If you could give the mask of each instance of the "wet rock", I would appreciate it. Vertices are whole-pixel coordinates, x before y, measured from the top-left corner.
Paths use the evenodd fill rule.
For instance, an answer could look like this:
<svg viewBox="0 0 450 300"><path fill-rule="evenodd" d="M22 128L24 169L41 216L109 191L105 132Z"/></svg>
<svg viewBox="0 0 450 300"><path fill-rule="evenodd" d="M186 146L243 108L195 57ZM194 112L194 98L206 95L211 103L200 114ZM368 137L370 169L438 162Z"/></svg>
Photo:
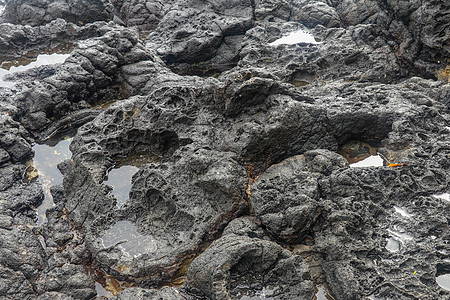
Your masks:
<svg viewBox="0 0 450 300"><path fill-rule="evenodd" d="M321 173L325 175L330 175L333 171L348 167L347 161L340 155L334 152L329 151L321 149L316 149L318 150L313 150L305 152L304 156L305 156L306 163L309 169L313 172L317 172Z"/></svg>
<svg viewBox="0 0 450 300"><path fill-rule="evenodd" d="M39 273L45 266L45 257L40 243L32 228L35 216L34 208L44 199L40 185L34 182L29 184L22 183L22 178L26 168L24 165L6 165L0 169L0 251L0 270L3 275L0 279L0 296L8 298L18 299L19 297L28 298L35 296L34 284Z"/></svg>
<svg viewBox="0 0 450 300"><path fill-rule="evenodd" d="M433 78L437 69L443 68L440 66L442 57L448 55L449 50L448 46L443 43L442 37L450 31L444 20L443 16L450 8L444 1L436 1L430 5L416 1L409 2L391 1L383 5L376 1L363 2L361 1L347 1L334 6L339 16L343 25L370 24L376 24L377 30L385 40L390 40L396 43L395 53L399 60L404 62L409 66L414 66L414 72L422 73L425 76Z"/></svg>
<svg viewBox="0 0 450 300"><path fill-rule="evenodd" d="M64 183L67 199L66 207L75 226L90 228L86 233L87 243L97 260L111 272L119 276L128 277L148 285L172 277L181 266L186 256L198 251L203 244L215 238L230 220L246 212L247 208L245 193L247 177L244 167L238 163L236 155L231 152L219 152L207 148L208 137L204 135L202 122L205 115L198 115L199 105L211 97L210 91L215 87L214 82L206 79L201 87L193 85L180 87L171 82L166 82L162 85L156 81L152 96L130 98L111 106L90 123L80 128L71 148L74 154L73 161L65 170L66 176ZM109 168L124 157L134 155L153 155L153 164L141 166L141 170L134 175L128 200L120 210L116 210L116 200L108 193L110 189L102 182ZM118 230L120 226L126 226L142 239L150 243L145 247L126 250L138 241L127 241L127 232L114 235L111 231ZM125 238L123 243L115 244ZM105 242L113 239L117 242Z"/></svg>
<svg viewBox="0 0 450 300"><path fill-rule="evenodd" d="M77 24L81 24L90 23L96 21L107 21L112 19L112 14L113 8L110 1L102 0L88 1L82 0L70 1L48 0L39 2L24 0L14 0L8 1L2 16L3 21L9 23L34 26L41 25L48 23L58 18Z"/></svg>
<svg viewBox="0 0 450 300"><path fill-rule="evenodd" d="M232 234L228 234L214 241L208 249L195 259L189 267L187 275L187 284L189 289L199 292L211 299L239 299L246 296L250 297L267 296L276 299L307 299L313 297L313 285L309 273L300 256L295 256L275 243L245 236L239 236Z"/></svg>
<svg viewBox="0 0 450 300"><path fill-rule="evenodd" d="M232 234L240 236L247 236L251 238L265 239L269 239L266 232L260 227L260 223L253 217L246 216L238 218L231 221L223 231L223 236Z"/></svg>
<svg viewBox="0 0 450 300"><path fill-rule="evenodd" d="M250 199L254 213L261 220L261 224L271 233L274 238L286 242L294 243L302 241L311 231L320 214L320 210L317 199L320 198L318 180L323 177L319 173L330 175L332 171L345 168L349 165L342 156L327 150L311 150L302 155L292 157L270 167L261 175L255 181L251 188L251 195Z"/></svg>
<svg viewBox="0 0 450 300"><path fill-rule="evenodd" d="M247 205L244 197L245 179L245 169L232 161L232 156L218 155L212 151L200 151L190 156L183 155L178 161L150 165L141 169L134 177L129 199L122 214L136 226L139 238L148 246L130 249L136 242L125 232L113 233L114 228L105 228L105 218L97 218L87 236L88 245L101 263L122 274L136 278L144 277L140 280L156 281L171 277L181 266L184 257L198 250L203 243L214 239L229 221L245 212ZM110 238L117 242L107 242ZM116 243L123 240L122 246ZM153 277L157 271L158 277ZM123 225L125 221L119 221Z"/></svg>
<svg viewBox="0 0 450 300"><path fill-rule="evenodd" d="M39 300L70 300L75 299L65 294L56 292L48 292L46 293L41 295L36 299Z"/></svg>
<svg viewBox="0 0 450 300"><path fill-rule="evenodd" d="M97 102L121 97L120 90L122 79L118 71L121 66L134 63L140 60L152 59L153 54L145 50L138 40L137 34L131 30L121 30L117 28L114 30L110 30L101 37L84 41L57 70L55 74L33 84L24 84L19 92L14 96L21 113L16 116L26 128L36 133L50 126L52 119L60 119L67 116L69 112L85 107L86 103L94 106Z"/></svg>
<svg viewBox="0 0 450 300"><path fill-rule="evenodd" d="M390 286L389 295L409 295L409 297L427 297L419 291L424 291L435 298L439 292L431 281L427 282L422 278L433 277L436 264L441 260L435 255L430 255L429 247L442 247L442 243L449 234L445 224L445 204L420 195L428 190L439 190L449 181L444 174L432 168L421 166L421 176L417 172L415 166L409 168L392 169L388 168L354 168L334 172L329 178L320 181L324 206L324 231L316 234L316 245L319 251L326 250L326 259L323 268L331 289L336 296L343 299L355 299L364 294L386 295L385 287ZM400 250L387 250L386 243L389 238L394 238L400 245ZM407 207L410 216L397 213L393 206ZM392 269L401 265L401 276ZM411 178L423 177L428 179L417 181ZM427 266L418 263L427 258ZM361 278L374 278L367 282ZM422 227L427 222L426 229ZM422 183L429 182L430 186Z"/></svg>

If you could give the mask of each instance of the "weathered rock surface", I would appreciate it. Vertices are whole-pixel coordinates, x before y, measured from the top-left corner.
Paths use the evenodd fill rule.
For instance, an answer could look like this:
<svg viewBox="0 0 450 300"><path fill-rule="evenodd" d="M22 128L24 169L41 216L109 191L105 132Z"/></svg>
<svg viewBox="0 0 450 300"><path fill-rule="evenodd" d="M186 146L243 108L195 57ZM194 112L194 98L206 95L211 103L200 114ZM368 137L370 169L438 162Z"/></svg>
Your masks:
<svg viewBox="0 0 450 300"><path fill-rule="evenodd" d="M145 50L138 40L137 33L131 30L122 30L109 24L103 29L105 34L100 37L81 42L78 46L55 73L33 84L25 83L19 86L19 91L11 101L17 105L18 111L15 117L28 129L34 132L41 131L50 125L53 120L62 120L69 112L82 110L102 102L123 97L121 90L123 79L119 68L139 62L147 61L154 69L158 70L159 62L150 51ZM68 121L74 122L73 118Z"/></svg>
<svg viewBox="0 0 450 300"><path fill-rule="evenodd" d="M0 23L0 56L3 60L19 58L40 50L50 50L68 43L74 43L80 40L103 35L111 29L105 26L106 22L100 22L90 23L84 26L80 26L72 23L69 23L62 19L55 19L49 23L41 26L17 25L6 23Z"/></svg>
<svg viewBox="0 0 450 300"><path fill-rule="evenodd" d="M274 299L308 299L313 297L313 284L306 266L300 256L296 256L275 243L257 238L251 238L246 235L237 235L227 231L221 238L213 242L208 249L196 258L190 266L187 275L187 282L188 288L201 293L210 299L239 299L243 297L270 297ZM250 228L249 232L254 231Z"/></svg>
<svg viewBox="0 0 450 300"><path fill-rule="evenodd" d="M336 299L450 299L450 292L437 284L436 277L449 273L449 203L445 196L449 189L450 148L449 23L449 5L444 1L323 1L319 0L267 1L215 1L174 0L162 2L138 0L90 1L42 1L10 0L3 14L0 26L0 57L10 59L71 42L77 45L63 64L37 68L8 76L16 86L0 89L0 275L0 299L93 299L100 283L118 299L171 299L269 297L276 299L312 299L315 287L324 287ZM64 174L64 184L50 188L55 206L47 210L47 222L37 227L35 208L44 200L43 187L29 161L33 156L32 144L69 128L80 126L71 145L73 157L58 166ZM386 159L384 166L355 168L338 153L349 143L368 145ZM105 179L123 166L136 167L124 200L113 194L115 187ZM312 34L317 43L271 44L277 39L299 29ZM184 287L172 287L186 279Z"/></svg>
<svg viewBox="0 0 450 300"><path fill-rule="evenodd" d="M58 0L29 1L25 0L11 0L6 3L5 9L1 17L4 22L16 24L36 26L49 23L54 20L60 18L72 23L81 24L90 23L96 21L107 21L112 20L113 12L113 7L110 1L106 0L74 0L70 1Z"/></svg>
<svg viewBox="0 0 450 300"><path fill-rule="evenodd" d="M176 1L172 0L169 1L159 2L143 0L113 0L112 2L116 10L120 16L122 21L129 27L136 27L145 32L155 29L159 23L161 19L168 11Z"/></svg>

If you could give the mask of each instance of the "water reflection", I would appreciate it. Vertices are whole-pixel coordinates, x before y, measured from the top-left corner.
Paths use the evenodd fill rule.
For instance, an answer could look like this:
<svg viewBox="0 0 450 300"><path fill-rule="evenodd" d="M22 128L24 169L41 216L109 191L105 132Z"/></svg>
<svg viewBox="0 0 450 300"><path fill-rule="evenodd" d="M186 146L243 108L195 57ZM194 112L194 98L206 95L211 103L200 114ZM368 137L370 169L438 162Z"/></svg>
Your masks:
<svg viewBox="0 0 450 300"><path fill-rule="evenodd" d="M378 155L372 155L374 156L370 156L362 160L355 163L350 164L350 167L379 167L383 166L383 163L384 161L382 157Z"/></svg>
<svg viewBox="0 0 450 300"><path fill-rule="evenodd" d="M305 31L300 29L301 30L294 31L283 37L278 39L268 45L275 46L285 44L289 45L301 43L308 44L318 44L322 43L315 40L313 35Z"/></svg>
<svg viewBox="0 0 450 300"><path fill-rule="evenodd" d="M2 62L0 66L0 87L10 87L14 86L16 82L12 81L5 80L4 77L6 75L11 75L15 73L27 70L33 68L46 65L50 65L59 63L63 63L69 56L69 54L54 53L52 54L41 54L34 58L26 58L18 60Z"/></svg>
<svg viewBox="0 0 450 300"><path fill-rule="evenodd" d="M97 293L97 297L102 297L107 299L109 298L113 298L114 296L111 292L105 289L100 283L96 282L95 283L95 289Z"/></svg>
<svg viewBox="0 0 450 300"><path fill-rule="evenodd" d="M408 213L406 209L406 208L394 206L394 208L395 212L399 214L404 217L409 218L413 216L413 215Z"/></svg>
<svg viewBox="0 0 450 300"><path fill-rule="evenodd" d="M391 235L393 237L399 240L404 243L405 242L411 240L413 240L413 237L407 233L395 231L390 229L388 229L388 231Z"/></svg>
<svg viewBox="0 0 450 300"><path fill-rule="evenodd" d="M29 165L29 174L33 174L37 175L37 178L42 185L44 192L44 199L42 204L37 209L38 222L37 223L38 226L46 221L45 211L54 206L53 198L50 191L50 188L55 185L61 184L63 181L63 176L58 169L57 165L65 160L70 159L72 155L69 148L72 138L68 137L54 144L50 143L41 145L37 144L33 146L34 156L31 167ZM33 179L33 175L31 175L29 179Z"/></svg>
<svg viewBox="0 0 450 300"><path fill-rule="evenodd" d="M394 253L399 251L400 249L400 242L397 240L393 238L388 238L387 241L387 243L385 247L387 250Z"/></svg>
<svg viewBox="0 0 450 300"><path fill-rule="evenodd" d="M151 253L156 251L157 247L155 239L151 236L142 234L138 232L136 226L129 221L123 220L125 221L118 221L114 226L107 230L105 234L101 237L104 248L108 248L113 246L120 249L125 256L132 258L144 253Z"/></svg>
<svg viewBox="0 0 450 300"><path fill-rule="evenodd" d="M445 193L441 194L436 194L432 196L438 199L442 199L448 201L450 201L450 194L448 193Z"/></svg>
<svg viewBox="0 0 450 300"><path fill-rule="evenodd" d="M313 300L334 300L334 297L331 296L328 291L324 286L315 286L315 294Z"/></svg>
<svg viewBox="0 0 450 300"><path fill-rule="evenodd" d="M126 165L115 169L113 169L108 173L107 178L108 178L105 183L113 188L111 194L116 198L117 202L117 206L121 206L127 201L131 187L132 183L132 176L140 169L136 167L130 165Z"/></svg>
<svg viewBox="0 0 450 300"><path fill-rule="evenodd" d="M360 167L379 166L383 166L383 159L377 152L377 148L365 142L360 141L356 140L352 140L344 144L339 147L338 152L341 155L347 160L351 167Z"/></svg>
<svg viewBox="0 0 450 300"><path fill-rule="evenodd" d="M442 274L444 275L437 276L436 279L437 284L443 289L449 291L450 291L450 274Z"/></svg>
<svg viewBox="0 0 450 300"><path fill-rule="evenodd" d="M117 199L117 206L120 207L126 202L129 197L129 193L132 185L132 178L135 173L139 171L139 167L141 167L149 163L155 163L161 161L161 157L151 152L145 153L139 153L119 160L115 168L110 170L104 183L112 187L114 189L110 192Z"/></svg>

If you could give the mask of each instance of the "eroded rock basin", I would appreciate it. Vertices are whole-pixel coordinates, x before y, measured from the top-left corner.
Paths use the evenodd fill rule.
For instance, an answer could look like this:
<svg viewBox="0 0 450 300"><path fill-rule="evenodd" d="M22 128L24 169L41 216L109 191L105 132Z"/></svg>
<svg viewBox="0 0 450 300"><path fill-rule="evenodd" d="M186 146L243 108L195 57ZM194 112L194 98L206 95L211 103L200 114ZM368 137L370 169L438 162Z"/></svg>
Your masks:
<svg viewBox="0 0 450 300"><path fill-rule="evenodd" d="M37 208L38 226L42 225L46 220L46 210L54 206L55 205L51 191L51 187L62 184L63 180L63 176L56 166L60 163L71 158L71 153L69 149L69 146L72 139L70 136L65 136L63 140L59 141L56 139L50 140L43 144L37 144L33 146L34 156L28 167L27 174L28 180L34 180L35 176L44 189L44 199L41 205Z"/></svg>

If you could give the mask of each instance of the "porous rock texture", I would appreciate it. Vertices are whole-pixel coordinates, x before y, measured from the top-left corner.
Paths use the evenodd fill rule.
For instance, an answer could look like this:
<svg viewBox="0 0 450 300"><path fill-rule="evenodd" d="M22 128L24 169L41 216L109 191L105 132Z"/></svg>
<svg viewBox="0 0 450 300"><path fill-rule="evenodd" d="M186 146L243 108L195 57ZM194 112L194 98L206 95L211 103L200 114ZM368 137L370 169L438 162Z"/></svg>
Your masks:
<svg viewBox="0 0 450 300"><path fill-rule="evenodd" d="M206 2L194 0L153 1L143 0L101 0L95 1L9 0L0 18L0 55L3 68L37 54L54 52L62 45L71 52L65 62L14 73L0 80L13 80L14 86L0 87L0 299L95 299L106 288L114 299L251 299L313 299L318 287L335 299L450 299L450 292L435 281L437 277L450 273L449 188L450 150L450 39L449 4L445 0L429 1L215 0ZM44 201L44 189L32 171L33 145L64 133L69 128L78 128L71 145L72 158L57 166L64 175L64 183L50 188L55 206L47 210L47 221L37 226L36 208ZM386 159L384 166L352 167L341 154L347 143L370 145ZM107 180L112 170L131 165L136 168L122 205ZM300 29L312 34L317 43L272 44L279 38Z"/></svg>

